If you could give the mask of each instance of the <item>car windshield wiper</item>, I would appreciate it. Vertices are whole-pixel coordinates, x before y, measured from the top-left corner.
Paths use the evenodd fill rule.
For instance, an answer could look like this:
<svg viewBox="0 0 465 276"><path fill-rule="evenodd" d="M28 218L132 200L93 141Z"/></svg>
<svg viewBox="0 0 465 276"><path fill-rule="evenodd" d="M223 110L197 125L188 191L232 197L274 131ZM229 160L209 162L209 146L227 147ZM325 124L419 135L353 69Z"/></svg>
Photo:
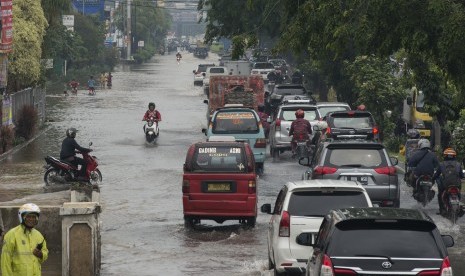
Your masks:
<svg viewBox="0 0 465 276"><path fill-rule="evenodd" d="M393 259L392 261L391 257L384 255L374 255L366 254L362 254L360 255L354 255L357 257L377 257L386 258L390 263L394 264Z"/></svg>
<svg viewBox="0 0 465 276"><path fill-rule="evenodd" d="M361 167L364 165L360 164L345 164L343 165L339 166L341 167Z"/></svg>

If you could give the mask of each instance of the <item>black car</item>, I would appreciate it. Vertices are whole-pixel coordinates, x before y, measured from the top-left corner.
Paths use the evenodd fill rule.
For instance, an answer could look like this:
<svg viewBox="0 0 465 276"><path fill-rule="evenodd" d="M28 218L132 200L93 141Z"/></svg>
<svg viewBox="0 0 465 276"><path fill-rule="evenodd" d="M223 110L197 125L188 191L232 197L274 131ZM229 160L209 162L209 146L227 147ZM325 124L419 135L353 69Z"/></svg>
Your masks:
<svg viewBox="0 0 465 276"><path fill-rule="evenodd" d="M265 107L268 114L274 113L279 104L281 104L285 96L304 96L309 98L312 102L316 103L316 100L312 96L308 94L304 86L297 84L280 84L275 86L271 92L265 92Z"/></svg>
<svg viewBox="0 0 465 276"><path fill-rule="evenodd" d="M425 275L452 275L452 270L446 248L455 245L452 237L448 235L441 235L431 218L421 210L409 209L381 208L347 208L349 209L332 210L324 219L321 225L315 243L306 233L296 238L298 243L313 246L314 250L307 263L306 275L332 275L336 276L349 275Z"/></svg>
<svg viewBox="0 0 465 276"><path fill-rule="evenodd" d="M346 138L353 139L358 139L379 140L379 129L371 113L366 111L356 111L353 110L349 111L337 111L326 114L326 119L328 126L326 133L326 138L342 139Z"/></svg>

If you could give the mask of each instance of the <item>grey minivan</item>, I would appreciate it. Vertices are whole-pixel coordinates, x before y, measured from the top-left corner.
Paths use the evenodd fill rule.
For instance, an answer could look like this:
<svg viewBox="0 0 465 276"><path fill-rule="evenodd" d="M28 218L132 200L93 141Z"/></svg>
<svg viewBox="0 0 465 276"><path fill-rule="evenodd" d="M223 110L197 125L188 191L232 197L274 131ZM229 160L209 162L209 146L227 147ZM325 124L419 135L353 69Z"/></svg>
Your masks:
<svg viewBox="0 0 465 276"><path fill-rule="evenodd" d="M389 157L385 147L380 143L372 141L362 140L327 140L319 144L312 159L307 162L308 159L303 159L299 161L300 164L310 166L305 173L304 171L303 179L336 179L357 181L362 184L367 191L373 203L383 207L400 207L400 190L396 166L398 162L397 158L393 157Z"/></svg>

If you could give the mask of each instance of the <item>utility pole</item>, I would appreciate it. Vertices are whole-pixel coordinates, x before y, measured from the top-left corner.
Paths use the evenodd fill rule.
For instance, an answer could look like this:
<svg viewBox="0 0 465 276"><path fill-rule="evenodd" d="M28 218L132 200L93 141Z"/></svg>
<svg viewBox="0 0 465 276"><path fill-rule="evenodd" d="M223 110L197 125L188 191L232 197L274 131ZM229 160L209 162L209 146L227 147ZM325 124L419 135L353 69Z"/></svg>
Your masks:
<svg viewBox="0 0 465 276"><path fill-rule="evenodd" d="M127 0L127 59L130 60L131 56L131 46L132 42L131 25L131 0Z"/></svg>

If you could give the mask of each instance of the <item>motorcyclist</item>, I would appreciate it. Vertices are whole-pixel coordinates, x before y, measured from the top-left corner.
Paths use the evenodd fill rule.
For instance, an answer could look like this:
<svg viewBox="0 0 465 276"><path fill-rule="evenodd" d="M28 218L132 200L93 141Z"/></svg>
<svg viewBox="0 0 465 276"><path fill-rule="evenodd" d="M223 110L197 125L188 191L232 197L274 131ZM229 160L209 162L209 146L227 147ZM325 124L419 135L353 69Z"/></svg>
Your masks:
<svg viewBox="0 0 465 276"><path fill-rule="evenodd" d="M179 52L177 52L176 57L177 59L181 59L182 57L181 53Z"/></svg>
<svg viewBox="0 0 465 276"><path fill-rule="evenodd" d="M417 193L416 181L420 176L424 175L428 175L433 177L435 169L439 168L439 162L435 154L430 151L430 141L426 139L420 139L418 143L418 150L412 155L408 162L408 167L413 168L413 172L410 183L413 188L413 196L415 197L416 191Z"/></svg>
<svg viewBox="0 0 465 276"><path fill-rule="evenodd" d="M77 129L73 128L68 128L66 131L66 135L67 137L63 140L60 155L60 159L76 166L81 165L81 168L77 177L84 180L87 178L86 172L87 162L82 158L76 156L76 150L80 152L91 152L92 149L82 147L77 143L75 139L77 131Z"/></svg>
<svg viewBox="0 0 465 276"><path fill-rule="evenodd" d="M292 83L295 84L302 84L303 82L303 76L301 72L297 69L292 75L291 78L292 76Z"/></svg>
<svg viewBox="0 0 465 276"><path fill-rule="evenodd" d="M77 87L79 86L79 82L78 82L74 79L72 79L71 82L70 81L68 85L72 88L72 92L74 93L77 92Z"/></svg>
<svg viewBox="0 0 465 276"><path fill-rule="evenodd" d="M444 161L440 163L440 165L433 177L433 180L439 179L442 174L440 181L437 181L438 187L438 197L439 211L438 215L445 215L446 208L445 208L443 200L442 195L444 191L447 187L445 186L452 185L457 185L460 190L461 184L460 179L463 179L465 177L460 162L456 161L456 151L452 148L446 148L443 153ZM455 184L451 183L445 183L446 168L449 166L454 167L454 171L457 181Z"/></svg>
<svg viewBox="0 0 465 276"><path fill-rule="evenodd" d="M357 110L360 111L366 111L366 106L363 104L359 104L361 105L357 106Z"/></svg>
<svg viewBox="0 0 465 276"><path fill-rule="evenodd" d="M407 132L408 139L407 139L405 144L404 146L403 153L405 156L405 161L406 159L405 165L405 169L404 180L407 181L410 177L411 171L409 170L408 163L410 159L410 158L418 149L418 142L421 136L420 135L419 131L416 129L409 129Z"/></svg>
<svg viewBox="0 0 465 276"><path fill-rule="evenodd" d="M316 145L318 144L321 139L320 137L323 136L323 138L325 134L328 127L328 125L326 121L318 121L316 124L317 127L318 125L318 130L314 135L312 139L311 144Z"/></svg>
<svg viewBox="0 0 465 276"><path fill-rule="evenodd" d="M150 102L148 106L148 109L144 115L142 121L147 121L151 118L153 117L156 122L158 122L162 120L161 117L161 115L159 111L155 109L156 107L155 103L154 102ZM145 133L145 124L143 128L144 130Z"/></svg>
<svg viewBox="0 0 465 276"><path fill-rule="evenodd" d="M292 139L291 144L293 156L295 155L295 151L297 146L297 141L300 141L305 140L309 141L310 137L310 134L312 134L311 124L305 119L304 118L305 114L304 110L300 109L298 109L295 113L296 118L297 119L292 122L289 132L289 136L292 136Z"/></svg>
<svg viewBox="0 0 465 276"><path fill-rule="evenodd" d="M258 113L260 120L265 132L265 136L268 140L270 128L270 124L268 121L269 116L266 112L265 114L265 107L263 104L259 104L261 105L258 105Z"/></svg>

